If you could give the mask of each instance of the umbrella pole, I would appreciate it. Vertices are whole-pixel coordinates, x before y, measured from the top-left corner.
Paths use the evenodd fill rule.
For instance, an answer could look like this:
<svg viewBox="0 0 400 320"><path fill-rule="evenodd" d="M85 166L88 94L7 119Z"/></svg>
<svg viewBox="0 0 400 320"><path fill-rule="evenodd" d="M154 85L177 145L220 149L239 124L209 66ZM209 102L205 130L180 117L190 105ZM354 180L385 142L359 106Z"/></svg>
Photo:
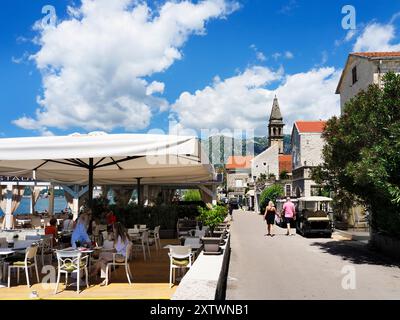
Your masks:
<svg viewBox="0 0 400 320"><path fill-rule="evenodd" d="M93 183L94 169L93 158L90 158L89 161L89 178L88 193L89 191L88 198L88 205L91 210L93 209Z"/></svg>
<svg viewBox="0 0 400 320"><path fill-rule="evenodd" d="M138 203L139 207L142 203L141 202L141 178L136 178L137 180L137 189Z"/></svg>

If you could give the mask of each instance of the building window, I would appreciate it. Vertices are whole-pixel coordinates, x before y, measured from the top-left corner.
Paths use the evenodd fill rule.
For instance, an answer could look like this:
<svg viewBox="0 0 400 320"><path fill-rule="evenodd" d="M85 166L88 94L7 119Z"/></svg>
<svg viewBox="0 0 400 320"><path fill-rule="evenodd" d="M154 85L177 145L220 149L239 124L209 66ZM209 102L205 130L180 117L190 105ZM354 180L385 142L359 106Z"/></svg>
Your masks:
<svg viewBox="0 0 400 320"><path fill-rule="evenodd" d="M357 67L355 66L352 70L352 84L355 84L357 81L358 80L357 75Z"/></svg>
<svg viewBox="0 0 400 320"><path fill-rule="evenodd" d="M235 182L235 187L239 187L239 188L243 187L243 180L239 179L236 179Z"/></svg>
<svg viewBox="0 0 400 320"><path fill-rule="evenodd" d="M285 187L285 195L286 197L290 197L292 192L291 191L291 186L290 184L286 184Z"/></svg>
<svg viewBox="0 0 400 320"><path fill-rule="evenodd" d="M267 165L265 161L263 164L265 167Z"/></svg>

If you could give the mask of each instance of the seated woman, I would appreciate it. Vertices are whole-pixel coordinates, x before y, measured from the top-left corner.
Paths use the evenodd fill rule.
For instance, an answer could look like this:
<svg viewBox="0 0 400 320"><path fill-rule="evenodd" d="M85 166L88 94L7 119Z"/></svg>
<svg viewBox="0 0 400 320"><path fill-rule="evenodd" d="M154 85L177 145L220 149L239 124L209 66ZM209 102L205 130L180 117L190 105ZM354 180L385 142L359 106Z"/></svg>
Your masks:
<svg viewBox="0 0 400 320"><path fill-rule="evenodd" d="M108 228L108 232L109 231L113 230L113 226L117 221L117 219L112 210L110 210L106 215L106 219Z"/></svg>
<svg viewBox="0 0 400 320"><path fill-rule="evenodd" d="M71 238L71 244L73 248L77 248L77 241L80 245L87 244L91 245L91 240L87 232L88 225L89 221L90 218L88 214L84 213L82 214L81 214L73 231Z"/></svg>
<svg viewBox="0 0 400 320"><path fill-rule="evenodd" d="M45 235L53 235L52 241L53 243L53 247L55 247L57 243L58 232L57 229L57 219L55 218L51 218L49 224L50 222L50 225L45 227Z"/></svg>
<svg viewBox="0 0 400 320"><path fill-rule="evenodd" d="M74 228L73 214L69 214L67 219L64 220L63 223L62 231L65 232L72 232Z"/></svg>
<svg viewBox="0 0 400 320"><path fill-rule="evenodd" d="M106 278L106 267L109 262L113 261L113 253L117 252L116 257L116 262L124 262L126 255L126 248L130 242L130 238L126 230L121 223L117 222L113 226L114 238L114 251L101 252L98 261L94 267L92 275L96 275L101 269L101 278ZM105 280L104 280L101 285L105 285Z"/></svg>

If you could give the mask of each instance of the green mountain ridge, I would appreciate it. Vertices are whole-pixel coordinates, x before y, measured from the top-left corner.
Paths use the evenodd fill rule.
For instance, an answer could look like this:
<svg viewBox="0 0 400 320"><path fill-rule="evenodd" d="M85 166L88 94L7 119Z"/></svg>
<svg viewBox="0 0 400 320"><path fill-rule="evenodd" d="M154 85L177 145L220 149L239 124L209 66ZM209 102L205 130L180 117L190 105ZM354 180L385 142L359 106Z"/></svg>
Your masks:
<svg viewBox="0 0 400 320"><path fill-rule="evenodd" d="M226 163L229 156L236 155L248 155L257 156L268 148L268 137L254 137L254 139L237 139L230 137L220 135L218 136L214 136L202 141L202 145L206 153L209 157L210 162L215 165ZM291 154L291 135L284 135L284 154Z"/></svg>

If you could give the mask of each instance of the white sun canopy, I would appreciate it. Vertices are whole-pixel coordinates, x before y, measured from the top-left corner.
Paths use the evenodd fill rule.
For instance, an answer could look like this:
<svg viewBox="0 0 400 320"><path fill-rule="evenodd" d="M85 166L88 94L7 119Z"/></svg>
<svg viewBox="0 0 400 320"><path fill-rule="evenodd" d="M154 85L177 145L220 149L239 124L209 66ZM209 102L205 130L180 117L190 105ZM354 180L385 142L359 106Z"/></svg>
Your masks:
<svg viewBox="0 0 400 320"><path fill-rule="evenodd" d="M181 183L214 181L215 177L214 169L202 151L200 142L196 137L146 134L95 134L60 136L0 139L0 175L33 177L38 180L48 181L61 184L78 184L85 185L89 183L89 171L93 172L93 183L98 185L103 184L134 184L136 178L141 178L141 183L146 184Z"/></svg>

